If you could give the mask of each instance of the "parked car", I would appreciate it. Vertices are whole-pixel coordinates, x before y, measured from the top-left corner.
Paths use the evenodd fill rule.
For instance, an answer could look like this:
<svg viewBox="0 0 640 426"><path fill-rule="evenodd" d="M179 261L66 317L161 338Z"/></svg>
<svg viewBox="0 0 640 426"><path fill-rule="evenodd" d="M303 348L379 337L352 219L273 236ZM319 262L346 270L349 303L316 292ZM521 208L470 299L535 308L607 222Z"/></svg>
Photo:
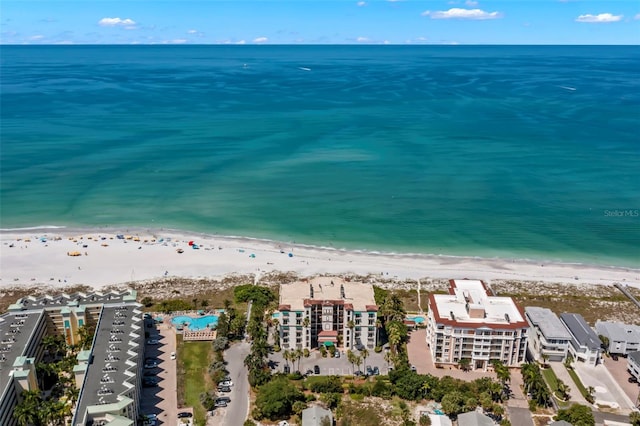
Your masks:
<svg viewBox="0 0 640 426"><path fill-rule="evenodd" d="M314 373L314 374L319 375L320 373L320 367L318 365L314 365L313 369Z"/></svg>
<svg viewBox="0 0 640 426"><path fill-rule="evenodd" d="M157 362L153 362L151 363L145 363L144 366L145 369L152 369L157 367L158 365L158 363Z"/></svg>
<svg viewBox="0 0 640 426"><path fill-rule="evenodd" d="M373 369L372 367L367 365L366 368L366 373L368 376L372 376L374 374Z"/></svg>
<svg viewBox="0 0 640 426"><path fill-rule="evenodd" d="M227 402L221 401L217 401L214 403L214 407L218 408L223 407L227 407Z"/></svg>
<svg viewBox="0 0 640 426"><path fill-rule="evenodd" d="M411 371L416 372L417 370L415 366L411 365Z"/></svg>
<svg viewBox="0 0 640 426"><path fill-rule="evenodd" d="M629 383L637 383L638 381L635 377L631 376L633 377L629 377L628 380Z"/></svg>
<svg viewBox="0 0 640 426"><path fill-rule="evenodd" d="M222 396L224 397L220 397L216 398L215 402L217 402L222 401L227 403L231 402L231 399L228 397Z"/></svg>
<svg viewBox="0 0 640 426"><path fill-rule="evenodd" d="M149 339L147 342L148 345L158 345L159 343L160 342L156 339Z"/></svg>
<svg viewBox="0 0 640 426"><path fill-rule="evenodd" d="M230 380L226 380L219 383L218 382L218 386L223 387L229 387L233 386L233 382Z"/></svg>
<svg viewBox="0 0 640 426"><path fill-rule="evenodd" d="M334 353L334 358L340 358L340 351L336 350Z"/></svg>
<svg viewBox="0 0 640 426"><path fill-rule="evenodd" d="M193 417L193 414L188 412L180 412L177 417L180 418L189 418Z"/></svg>
<svg viewBox="0 0 640 426"><path fill-rule="evenodd" d="M175 360L176 358L176 354L175 352L171 352L170 357L171 360Z"/></svg>
<svg viewBox="0 0 640 426"><path fill-rule="evenodd" d="M355 371L354 374L354 376L363 376L364 374L363 372L359 371Z"/></svg>
<svg viewBox="0 0 640 426"><path fill-rule="evenodd" d="M145 420L153 420L157 419L157 414L145 414L143 416Z"/></svg>
<svg viewBox="0 0 640 426"><path fill-rule="evenodd" d="M618 355L614 354L611 354L611 356L612 360L617 361L618 361Z"/></svg>
<svg viewBox="0 0 640 426"><path fill-rule="evenodd" d="M231 388L227 386L222 386L218 387L218 389L219 392L227 393L231 392Z"/></svg>
<svg viewBox="0 0 640 426"><path fill-rule="evenodd" d="M378 367L376 366L374 366L373 369L373 374L375 375L379 375L380 373L380 371Z"/></svg>

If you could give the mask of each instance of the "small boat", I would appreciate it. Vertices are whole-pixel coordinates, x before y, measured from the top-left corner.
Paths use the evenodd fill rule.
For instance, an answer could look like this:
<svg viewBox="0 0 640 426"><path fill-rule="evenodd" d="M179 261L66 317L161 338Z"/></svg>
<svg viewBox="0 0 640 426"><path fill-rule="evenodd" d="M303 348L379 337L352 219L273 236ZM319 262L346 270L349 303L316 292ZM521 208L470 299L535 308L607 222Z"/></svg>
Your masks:
<svg viewBox="0 0 640 426"><path fill-rule="evenodd" d="M180 248L175 251L178 251L176 252L180 254L184 253L184 250Z"/></svg>

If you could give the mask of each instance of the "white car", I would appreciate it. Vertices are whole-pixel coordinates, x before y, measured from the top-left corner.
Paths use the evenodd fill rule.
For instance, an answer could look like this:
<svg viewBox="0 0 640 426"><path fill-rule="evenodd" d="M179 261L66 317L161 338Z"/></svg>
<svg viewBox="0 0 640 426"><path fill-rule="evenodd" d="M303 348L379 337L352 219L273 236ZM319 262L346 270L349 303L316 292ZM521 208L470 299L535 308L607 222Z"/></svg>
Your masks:
<svg viewBox="0 0 640 426"><path fill-rule="evenodd" d="M171 360L175 360L176 358L176 354L175 352L171 352L170 357Z"/></svg>
<svg viewBox="0 0 640 426"><path fill-rule="evenodd" d="M223 387L229 387L233 386L233 382L230 380L226 380L224 381L219 383L218 386Z"/></svg>

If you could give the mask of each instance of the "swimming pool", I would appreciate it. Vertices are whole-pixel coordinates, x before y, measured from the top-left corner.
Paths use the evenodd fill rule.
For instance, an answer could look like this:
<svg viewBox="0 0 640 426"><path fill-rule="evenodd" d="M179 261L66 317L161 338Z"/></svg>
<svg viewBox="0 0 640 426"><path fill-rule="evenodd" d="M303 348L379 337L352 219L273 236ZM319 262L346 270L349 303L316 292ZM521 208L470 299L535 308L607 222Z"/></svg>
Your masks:
<svg viewBox="0 0 640 426"><path fill-rule="evenodd" d="M208 315L206 316L196 317L182 316L178 316L174 317L171 321L173 325L180 325L187 324L189 330L193 331L197 331L205 329L209 326L213 327L217 326L218 320L218 316L212 315Z"/></svg>
<svg viewBox="0 0 640 426"><path fill-rule="evenodd" d="M412 321L413 321L417 324L421 324L425 321L423 317L408 317L405 319Z"/></svg>

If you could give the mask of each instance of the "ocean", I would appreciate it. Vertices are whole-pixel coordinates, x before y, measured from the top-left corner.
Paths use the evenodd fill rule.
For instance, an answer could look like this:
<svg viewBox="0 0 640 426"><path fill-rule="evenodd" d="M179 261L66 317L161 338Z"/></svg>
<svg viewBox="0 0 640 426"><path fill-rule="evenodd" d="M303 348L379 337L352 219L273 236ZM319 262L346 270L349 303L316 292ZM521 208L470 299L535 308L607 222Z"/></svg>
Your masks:
<svg viewBox="0 0 640 426"><path fill-rule="evenodd" d="M640 267L640 46L2 46L0 61L0 227L4 229L46 225L168 228L358 250L546 260Z"/></svg>

